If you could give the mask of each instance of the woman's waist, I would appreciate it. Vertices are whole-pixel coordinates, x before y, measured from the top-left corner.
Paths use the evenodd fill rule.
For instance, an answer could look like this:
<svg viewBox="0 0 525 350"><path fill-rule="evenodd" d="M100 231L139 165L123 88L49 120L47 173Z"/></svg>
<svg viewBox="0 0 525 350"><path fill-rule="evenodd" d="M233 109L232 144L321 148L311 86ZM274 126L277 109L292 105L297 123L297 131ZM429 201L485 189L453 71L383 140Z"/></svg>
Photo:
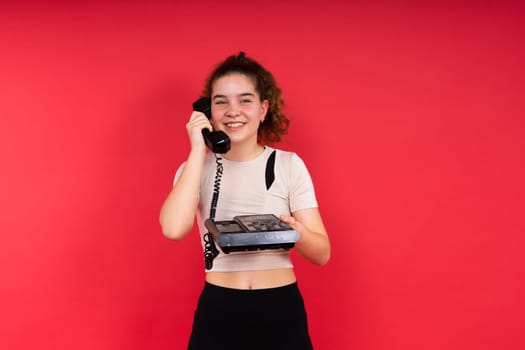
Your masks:
<svg viewBox="0 0 525 350"><path fill-rule="evenodd" d="M255 289L263 289L281 287L296 282L295 274L293 268L284 268L282 269L261 270L243 271L219 272L206 272L206 279L207 282L218 286L235 289L242 289L246 290Z"/></svg>

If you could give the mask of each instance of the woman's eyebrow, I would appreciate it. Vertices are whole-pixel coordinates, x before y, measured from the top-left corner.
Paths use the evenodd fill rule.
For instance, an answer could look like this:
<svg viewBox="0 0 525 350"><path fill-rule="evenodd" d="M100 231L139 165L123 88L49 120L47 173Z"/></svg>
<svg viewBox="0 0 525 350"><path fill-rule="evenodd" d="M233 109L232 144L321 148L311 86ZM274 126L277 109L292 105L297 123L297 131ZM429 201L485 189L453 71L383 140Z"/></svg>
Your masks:
<svg viewBox="0 0 525 350"><path fill-rule="evenodd" d="M226 98L226 96L224 95L216 95L212 97L212 100L214 100L218 98Z"/></svg>
<svg viewBox="0 0 525 350"><path fill-rule="evenodd" d="M251 93L250 93L246 92L248 93L243 93L238 95L238 96L243 97L248 96L255 97L255 94Z"/></svg>
<svg viewBox="0 0 525 350"><path fill-rule="evenodd" d="M243 93L236 95L239 97L247 97L245 96L255 97L255 95L254 93L246 92L247 93ZM212 97L212 100L214 100L218 98L227 98L227 96L225 95L217 94Z"/></svg>

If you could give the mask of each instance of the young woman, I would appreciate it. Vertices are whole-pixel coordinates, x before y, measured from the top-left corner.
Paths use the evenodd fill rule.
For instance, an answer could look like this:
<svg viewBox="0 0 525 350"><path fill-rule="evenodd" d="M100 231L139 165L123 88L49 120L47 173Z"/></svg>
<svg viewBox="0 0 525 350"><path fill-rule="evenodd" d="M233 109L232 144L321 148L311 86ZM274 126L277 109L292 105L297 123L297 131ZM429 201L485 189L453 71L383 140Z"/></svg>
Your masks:
<svg viewBox="0 0 525 350"><path fill-rule="evenodd" d="M325 265L330 257L330 243L319 212L312 182L305 164L295 153L282 151L271 147L287 132L289 121L283 113L283 98L272 74L258 63L241 52L226 59L215 68L206 82L203 95L211 98L211 120L203 112L193 111L186 126L191 146L187 160L178 169L173 187L161 208L160 221L163 233L169 239L180 240L190 232L196 215L206 259L206 280L195 314L188 349L312 349L303 300L296 281L289 249L276 249L224 253L219 249L203 223L212 214L216 220L229 220L239 215L274 214L300 234L294 248L303 258L317 265ZM201 135L203 129L222 131L231 139L231 150L221 155L209 152ZM273 165L269 182L266 174L270 158Z"/></svg>

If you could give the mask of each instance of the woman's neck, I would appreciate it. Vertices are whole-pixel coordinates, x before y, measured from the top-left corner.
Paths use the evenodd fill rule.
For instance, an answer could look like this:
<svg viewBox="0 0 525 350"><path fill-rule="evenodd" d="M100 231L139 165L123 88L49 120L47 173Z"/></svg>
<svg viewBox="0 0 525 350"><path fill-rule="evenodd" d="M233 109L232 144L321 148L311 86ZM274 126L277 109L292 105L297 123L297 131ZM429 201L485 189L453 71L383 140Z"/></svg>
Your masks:
<svg viewBox="0 0 525 350"><path fill-rule="evenodd" d="M233 161L247 161L251 160L255 158L263 152L264 146L257 143L249 146L243 145L232 145L231 150L222 156L226 159Z"/></svg>

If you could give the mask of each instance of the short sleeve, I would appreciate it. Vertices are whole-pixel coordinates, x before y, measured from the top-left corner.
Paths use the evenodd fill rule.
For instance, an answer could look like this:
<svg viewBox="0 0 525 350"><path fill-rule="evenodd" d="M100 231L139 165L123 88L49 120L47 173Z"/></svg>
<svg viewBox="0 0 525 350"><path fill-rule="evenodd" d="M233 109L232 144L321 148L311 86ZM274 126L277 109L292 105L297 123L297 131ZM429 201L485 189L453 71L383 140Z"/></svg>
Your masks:
<svg viewBox="0 0 525 350"><path fill-rule="evenodd" d="M185 162L181 164L177 170L173 181L173 184L174 186L180 177L185 167L186 163L187 162Z"/></svg>
<svg viewBox="0 0 525 350"><path fill-rule="evenodd" d="M290 170L290 208L292 212L304 209L313 208L317 208L318 205L312 180L309 172L303 160L293 152L291 159Z"/></svg>

